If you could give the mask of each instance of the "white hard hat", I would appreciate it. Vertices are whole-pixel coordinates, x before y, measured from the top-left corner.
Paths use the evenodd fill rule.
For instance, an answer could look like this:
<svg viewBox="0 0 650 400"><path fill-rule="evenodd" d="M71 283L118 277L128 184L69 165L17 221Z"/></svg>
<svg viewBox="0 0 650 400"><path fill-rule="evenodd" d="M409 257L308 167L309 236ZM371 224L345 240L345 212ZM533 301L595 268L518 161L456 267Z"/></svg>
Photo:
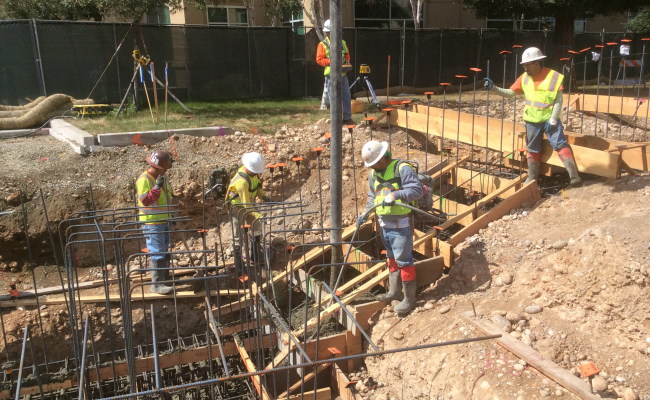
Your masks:
<svg viewBox="0 0 650 400"><path fill-rule="evenodd" d="M361 152L365 167L370 167L377 163L386 153L388 148L388 143L384 141L380 142L378 141L372 140L364 144Z"/></svg>
<svg viewBox="0 0 650 400"><path fill-rule="evenodd" d="M242 163L246 169L256 174L259 174L263 172L265 168L265 163L261 154L256 152L245 153L242 157Z"/></svg>
<svg viewBox="0 0 650 400"><path fill-rule="evenodd" d="M329 19L325 21L323 27L323 32L330 32L330 28L331 24L330 19Z"/></svg>
<svg viewBox="0 0 650 400"><path fill-rule="evenodd" d="M525 50L522 55L522 60L520 64L524 64L532 62L546 58L538 48L534 47L530 47Z"/></svg>

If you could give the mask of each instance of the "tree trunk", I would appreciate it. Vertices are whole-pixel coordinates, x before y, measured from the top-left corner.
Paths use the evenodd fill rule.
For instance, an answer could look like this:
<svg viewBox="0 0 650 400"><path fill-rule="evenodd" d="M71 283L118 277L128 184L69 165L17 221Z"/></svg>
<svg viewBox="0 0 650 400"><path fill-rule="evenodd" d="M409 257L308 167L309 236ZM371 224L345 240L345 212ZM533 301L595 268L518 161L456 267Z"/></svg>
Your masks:
<svg viewBox="0 0 650 400"><path fill-rule="evenodd" d="M559 8L555 16L555 23L554 42L557 50L559 50L561 54L557 54L554 56L565 57L566 55L566 51L572 49L574 42L574 24L575 16L567 9L563 8Z"/></svg>

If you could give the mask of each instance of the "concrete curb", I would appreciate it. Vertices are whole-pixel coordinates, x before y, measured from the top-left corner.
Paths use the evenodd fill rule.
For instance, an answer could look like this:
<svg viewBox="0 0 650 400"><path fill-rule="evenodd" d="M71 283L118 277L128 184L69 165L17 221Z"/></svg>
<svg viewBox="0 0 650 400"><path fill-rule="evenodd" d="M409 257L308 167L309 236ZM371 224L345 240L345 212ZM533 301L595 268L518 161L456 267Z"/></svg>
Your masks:
<svg viewBox="0 0 650 400"><path fill-rule="evenodd" d="M88 152L88 148L95 145L95 137L88 133L63 120L56 119L51 121L50 135L61 141L69 144L75 152L81 155L86 155Z"/></svg>
<svg viewBox="0 0 650 400"><path fill-rule="evenodd" d="M105 147L114 146L145 145L151 145L168 139L171 135L178 134L201 137L225 136L234 134L234 129L226 127L205 127L203 128L177 129L175 130L162 130L138 132L110 133L97 135L98 140L100 145Z"/></svg>

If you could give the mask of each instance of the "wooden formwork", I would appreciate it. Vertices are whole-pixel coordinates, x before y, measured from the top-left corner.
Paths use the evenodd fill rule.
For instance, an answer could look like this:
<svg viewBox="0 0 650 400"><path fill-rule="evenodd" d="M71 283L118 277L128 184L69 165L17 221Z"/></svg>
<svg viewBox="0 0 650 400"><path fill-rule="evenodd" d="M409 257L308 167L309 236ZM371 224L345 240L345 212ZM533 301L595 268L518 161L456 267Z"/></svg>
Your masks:
<svg viewBox="0 0 650 400"><path fill-rule="evenodd" d="M436 138L442 137L464 143L487 148L507 154L517 154L521 149L525 149L525 126L520 123L451 110L414 104L409 110L399 109L391 112L391 124L406 128L408 119L408 129L423 133ZM650 143L634 143L581 134L565 130L565 134L573 150L579 171L608 178L615 178L619 176L619 170L627 166L631 169L645 171L649 171ZM543 139L541 158L543 162L551 166L563 167L563 164L547 140Z"/></svg>
<svg viewBox="0 0 650 400"><path fill-rule="evenodd" d="M423 256L415 263L419 287L424 287L438 280L444 272L453 266L456 256L453 249L468 237L477 233L489 223L509 213L512 209L535 204L541 197L536 181L524 185L525 173L511 180L485 173L480 173L459 167L465 160L461 158L458 163L450 162L431 175L435 179L440 179L449 184L466 187L471 183L474 191L480 191L482 197L470 205L445 201L447 211L456 213L429 232L414 231L414 250ZM273 279L292 279L294 284L315 300L320 298L323 307L318 309L318 315L307 321L307 327L303 326L289 333L281 335L278 341L278 351L273 361L265 369L270 370L281 363L291 355L290 360L300 362L302 358L292 338L299 338L319 323L331 317L335 318L348 330L344 333L320 340L319 359L332 357L328 349L333 342L342 355L360 354L367 347L357 328L340 308L345 307L364 330L369 327L368 317L385 307L385 302L373 302L352 306L352 302L379 285L383 285L389 276L385 262L373 262L374 257L361 249L353 249L349 262L369 261L349 266L357 269L358 275L342 284L336 291L341 303L333 302L328 292L311 282L306 271L313 265L320 263L324 257L329 260L331 247L314 248L295 262L287 272L279 275ZM355 363L350 362L345 365L332 365L333 376L338 377L334 388L344 399L356 399L355 395L341 383L345 372L353 368ZM360 228L358 240L373 237L373 222L368 222ZM342 236L344 241L351 240L355 227L345 229ZM455 232L443 240L440 233L453 227ZM304 349L311 358L312 346L309 341ZM292 387L298 387L300 381L296 381Z"/></svg>

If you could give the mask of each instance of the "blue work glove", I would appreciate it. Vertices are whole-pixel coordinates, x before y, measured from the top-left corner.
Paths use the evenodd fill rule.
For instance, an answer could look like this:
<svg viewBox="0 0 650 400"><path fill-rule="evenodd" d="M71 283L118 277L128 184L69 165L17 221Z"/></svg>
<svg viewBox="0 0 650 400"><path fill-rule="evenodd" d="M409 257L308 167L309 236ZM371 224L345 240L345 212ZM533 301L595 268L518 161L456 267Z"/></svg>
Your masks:
<svg viewBox="0 0 650 400"><path fill-rule="evenodd" d="M484 79L484 87L489 90L491 90L495 86L493 81L491 78L487 77L485 78Z"/></svg>
<svg viewBox="0 0 650 400"><path fill-rule="evenodd" d="M366 222L368 217L364 214L359 215L356 221L355 226L358 228Z"/></svg>
<svg viewBox="0 0 650 400"><path fill-rule="evenodd" d="M560 126L560 122L556 119L552 118L547 121L546 127L546 131L548 135L549 135L553 134L557 132Z"/></svg>

